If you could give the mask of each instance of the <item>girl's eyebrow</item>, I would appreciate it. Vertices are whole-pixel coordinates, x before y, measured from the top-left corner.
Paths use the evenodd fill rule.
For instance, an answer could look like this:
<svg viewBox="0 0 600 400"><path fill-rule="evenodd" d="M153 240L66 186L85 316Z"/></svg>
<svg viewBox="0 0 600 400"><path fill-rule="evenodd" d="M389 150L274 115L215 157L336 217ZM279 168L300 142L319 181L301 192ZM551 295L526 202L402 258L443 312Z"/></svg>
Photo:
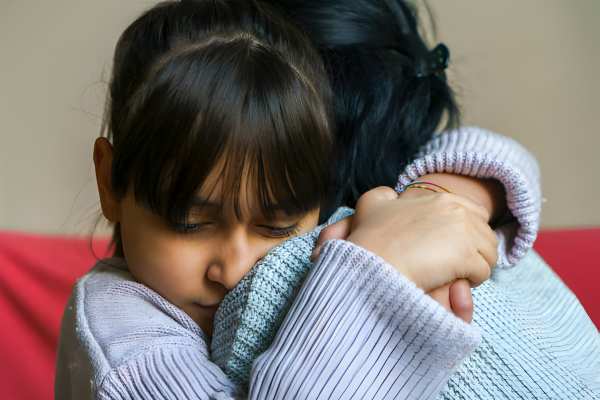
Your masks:
<svg viewBox="0 0 600 400"><path fill-rule="evenodd" d="M204 207L215 210L221 210L222 204L218 202L210 201L209 200L199 196L195 196L192 200L192 208L198 207L199 208L204 208ZM281 204L274 203L270 203L272 204L267 205L267 209L274 213L281 212L288 214L286 211L285 203L279 203Z"/></svg>

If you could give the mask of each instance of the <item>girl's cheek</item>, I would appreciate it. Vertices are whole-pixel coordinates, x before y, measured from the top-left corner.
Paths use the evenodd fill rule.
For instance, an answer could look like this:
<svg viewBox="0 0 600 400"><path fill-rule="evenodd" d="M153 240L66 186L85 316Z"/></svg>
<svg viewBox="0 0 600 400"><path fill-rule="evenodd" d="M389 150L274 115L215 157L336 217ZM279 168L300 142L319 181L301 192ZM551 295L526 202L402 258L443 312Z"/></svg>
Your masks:
<svg viewBox="0 0 600 400"><path fill-rule="evenodd" d="M169 257L164 256L153 259L148 259L139 264L132 273L137 281L147 286L175 305L184 309L192 304L202 299L206 290L203 275L203 269L202 260L194 259L185 256L180 253Z"/></svg>
<svg viewBox="0 0 600 400"><path fill-rule="evenodd" d="M132 275L139 281L173 302L178 303L189 297L197 297L196 292L200 290L200 285L204 268L206 251L203 251L203 245L200 241L183 240L177 235L155 229L148 225L138 224L130 226L122 226L123 244L124 252Z"/></svg>

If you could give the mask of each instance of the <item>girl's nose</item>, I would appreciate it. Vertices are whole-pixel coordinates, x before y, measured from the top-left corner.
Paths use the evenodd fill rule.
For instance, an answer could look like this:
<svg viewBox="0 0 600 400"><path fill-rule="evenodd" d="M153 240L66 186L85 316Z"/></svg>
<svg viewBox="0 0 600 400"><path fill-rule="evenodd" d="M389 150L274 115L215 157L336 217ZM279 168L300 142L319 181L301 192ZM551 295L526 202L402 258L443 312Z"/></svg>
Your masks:
<svg viewBox="0 0 600 400"><path fill-rule="evenodd" d="M245 230L236 228L235 232L223 238L215 250L218 252L214 258L212 263L207 270L207 277L211 280L219 283L231 291L250 270L264 255L262 249L252 246Z"/></svg>

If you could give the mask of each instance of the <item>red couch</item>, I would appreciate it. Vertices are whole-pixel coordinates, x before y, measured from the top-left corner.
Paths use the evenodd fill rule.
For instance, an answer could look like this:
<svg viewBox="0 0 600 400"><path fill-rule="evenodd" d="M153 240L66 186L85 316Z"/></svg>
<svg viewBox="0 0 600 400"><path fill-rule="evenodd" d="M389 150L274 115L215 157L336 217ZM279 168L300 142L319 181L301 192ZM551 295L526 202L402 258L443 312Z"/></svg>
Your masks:
<svg viewBox="0 0 600 400"><path fill-rule="evenodd" d="M2 399L22 400L27 399L43 400L53 398L53 388L55 353L61 316L73 284L77 278L85 273L95 261L95 257L101 258L107 255L107 240L95 240L93 244L86 239L7 232L0 232L0 324L4 329L5 334L0 346L0 393ZM600 327L600 228L596 229L545 231L540 234L535 247L579 298L596 325Z"/></svg>

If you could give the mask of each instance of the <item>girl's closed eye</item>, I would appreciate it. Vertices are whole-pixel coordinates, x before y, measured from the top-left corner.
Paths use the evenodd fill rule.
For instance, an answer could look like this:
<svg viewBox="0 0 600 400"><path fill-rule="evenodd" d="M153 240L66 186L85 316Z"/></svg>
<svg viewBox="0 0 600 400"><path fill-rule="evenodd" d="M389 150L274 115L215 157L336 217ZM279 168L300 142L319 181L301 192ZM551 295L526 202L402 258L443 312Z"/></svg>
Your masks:
<svg viewBox="0 0 600 400"><path fill-rule="evenodd" d="M269 232L269 235L276 238L287 237L292 236L296 234L300 231L298 223L285 227L276 227L261 225L260 227L266 228Z"/></svg>
<svg viewBox="0 0 600 400"><path fill-rule="evenodd" d="M214 223L174 223L173 222L172 227L176 232L184 234L194 233L199 231L203 228L204 228L213 224Z"/></svg>
<svg viewBox="0 0 600 400"><path fill-rule="evenodd" d="M289 226L281 227L265 225L255 225L268 233L267 235L275 238L288 237L292 236L296 234L300 231L298 222ZM216 224L213 222L205 222L203 223L177 223L173 224L173 228L176 232L184 234L189 234L197 232Z"/></svg>

